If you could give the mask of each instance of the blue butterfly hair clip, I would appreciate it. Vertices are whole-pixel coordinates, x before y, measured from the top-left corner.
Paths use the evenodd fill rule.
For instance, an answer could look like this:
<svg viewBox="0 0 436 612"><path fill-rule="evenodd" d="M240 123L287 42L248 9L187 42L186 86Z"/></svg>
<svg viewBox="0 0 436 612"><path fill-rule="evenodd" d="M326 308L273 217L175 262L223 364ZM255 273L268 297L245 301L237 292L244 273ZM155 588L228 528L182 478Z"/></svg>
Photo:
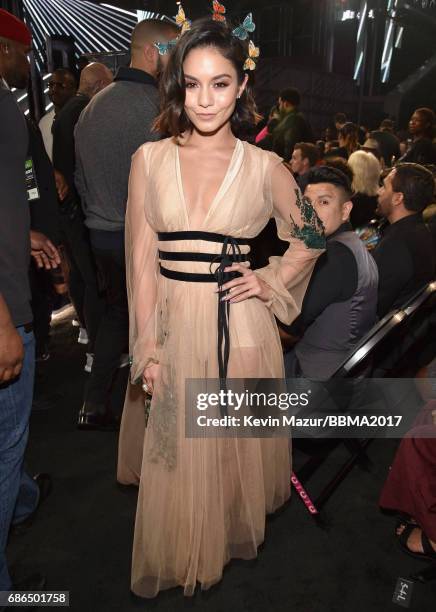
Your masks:
<svg viewBox="0 0 436 612"><path fill-rule="evenodd" d="M177 38L175 39L169 40L169 41L165 43L159 42L155 42L154 44L156 48L157 48L160 55L164 55L168 53L176 46L178 40Z"/></svg>
<svg viewBox="0 0 436 612"><path fill-rule="evenodd" d="M255 29L255 25L252 19L252 13L249 13L244 20L242 24L233 30L232 32L234 36L241 40L246 40L249 36Z"/></svg>

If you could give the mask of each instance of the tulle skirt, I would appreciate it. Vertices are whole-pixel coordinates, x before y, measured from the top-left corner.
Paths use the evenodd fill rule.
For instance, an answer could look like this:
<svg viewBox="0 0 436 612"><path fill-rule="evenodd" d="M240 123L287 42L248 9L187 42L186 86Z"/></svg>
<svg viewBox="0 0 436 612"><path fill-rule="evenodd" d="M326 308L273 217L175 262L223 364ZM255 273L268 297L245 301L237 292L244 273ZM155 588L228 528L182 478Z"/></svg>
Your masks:
<svg viewBox="0 0 436 612"><path fill-rule="evenodd" d="M187 379L218 378L216 327L217 323L216 298L211 284L182 283L162 278L159 282L159 332L161 372L154 393L146 430L143 396L139 388L131 386L127 393L120 435L118 480L126 485L140 482L134 536L131 585L134 593L144 597L155 597L160 590L182 585L185 595L192 595L198 582L205 590L221 579L224 565L232 558L251 559L257 555L257 549L264 539L265 516L280 507L290 496L290 441L285 438L190 438L185 435L185 383ZM229 378L281 378L283 374L282 352L275 322L268 308L256 298L231 305Z"/></svg>

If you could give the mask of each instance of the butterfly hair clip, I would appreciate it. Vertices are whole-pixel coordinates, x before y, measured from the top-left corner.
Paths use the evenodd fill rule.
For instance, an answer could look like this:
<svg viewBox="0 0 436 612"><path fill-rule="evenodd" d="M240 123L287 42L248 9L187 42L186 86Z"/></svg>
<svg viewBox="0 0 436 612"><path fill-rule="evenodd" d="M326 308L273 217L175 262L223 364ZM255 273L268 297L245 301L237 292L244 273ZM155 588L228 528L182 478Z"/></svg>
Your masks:
<svg viewBox="0 0 436 612"><path fill-rule="evenodd" d="M179 28L181 28L181 35L183 34L191 28L191 20L187 19L183 8L181 4L179 3L178 13L175 17L176 23Z"/></svg>
<svg viewBox="0 0 436 612"><path fill-rule="evenodd" d="M256 67L256 60L259 58L260 52L259 48L255 46L255 44L250 39L249 44L249 55L244 64L243 69L244 70L254 70Z"/></svg>
<svg viewBox="0 0 436 612"><path fill-rule="evenodd" d="M175 39L169 40L169 41L165 43L161 42L155 42L154 44L156 48L157 48L160 55L165 55L168 53L176 46L178 40L177 38Z"/></svg>
<svg viewBox="0 0 436 612"><path fill-rule="evenodd" d="M223 22L226 20L225 16L226 10L225 6L222 4L217 0L213 0L213 13L212 18L214 21L218 21Z"/></svg>
<svg viewBox="0 0 436 612"><path fill-rule="evenodd" d="M246 40L249 36L255 29L255 25L252 19L252 13L249 13L244 20L243 23L233 30L232 32L234 36L241 40Z"/></svg>

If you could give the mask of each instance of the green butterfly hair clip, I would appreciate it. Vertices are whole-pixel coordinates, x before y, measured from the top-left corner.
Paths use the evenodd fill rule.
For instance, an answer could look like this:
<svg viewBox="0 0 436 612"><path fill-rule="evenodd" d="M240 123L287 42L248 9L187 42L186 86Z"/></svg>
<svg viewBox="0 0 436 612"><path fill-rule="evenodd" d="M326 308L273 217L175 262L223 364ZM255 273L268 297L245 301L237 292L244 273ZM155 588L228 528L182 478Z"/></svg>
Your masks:
<svg viewBox="0 0 436 612"><path fill-rule="evenodd" d="M232 31L233 35L241 40L246 40L249 36L255 29L255 25L252 18L252 13L249 13L244 20L242 24L241 24L236 28Z"/></svg>
<svg viewBox="0 0 436 612"><path fill-rule="evenodd" d="M157 48L160 55L164 55L168 53L176 46L178 40L177 38L175 39L169 40L169 41L165 43L159 42L155 42L154 45Z"/></svg>

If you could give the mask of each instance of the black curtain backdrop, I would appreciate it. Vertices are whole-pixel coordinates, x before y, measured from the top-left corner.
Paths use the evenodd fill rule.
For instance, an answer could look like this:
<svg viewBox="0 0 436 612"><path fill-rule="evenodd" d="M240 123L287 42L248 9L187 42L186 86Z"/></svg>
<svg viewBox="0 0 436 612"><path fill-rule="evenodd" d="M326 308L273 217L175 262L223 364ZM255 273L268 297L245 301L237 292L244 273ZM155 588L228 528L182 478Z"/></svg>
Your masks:
<svg viewBox="0 0 436 612"><path fill-rule="evenodd" d="M0 8L4 9L17 16L22 17L23 12L22 11L22 4L21 0L0 0Z"/></svg>

